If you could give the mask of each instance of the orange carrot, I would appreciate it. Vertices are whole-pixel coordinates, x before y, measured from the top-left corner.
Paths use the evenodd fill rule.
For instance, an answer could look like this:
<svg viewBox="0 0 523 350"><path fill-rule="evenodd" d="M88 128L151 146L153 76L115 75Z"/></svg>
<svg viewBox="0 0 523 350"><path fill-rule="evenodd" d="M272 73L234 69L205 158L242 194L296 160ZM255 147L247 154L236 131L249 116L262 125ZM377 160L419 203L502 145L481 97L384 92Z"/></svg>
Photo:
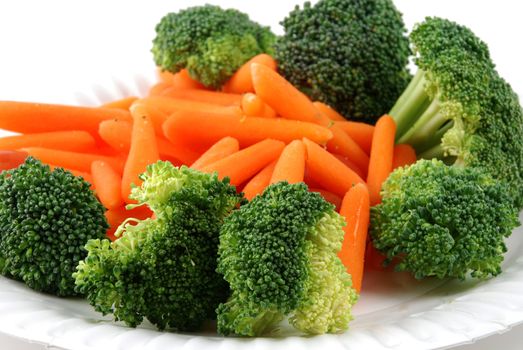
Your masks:
<svg viewBox="0 0 523 350"><path fill-rule="evenodd" d="M327 116L330 120L335 121L346 121L346 118L345 118L334 109L328 105L322 102L317 101L312 103L314 104L313 105L322 113Z"/></svg>
<svg viewBox="0 0 523 350"><path fill-rule="evenodd" d="M46 164L51 164L68 169L74 169L86 172L91 172L91 163L96 160L102 160L110 164L116 171L121 172L123 169L124 162L123 158L106 156L95 154L82 153L49 149L47 148L32 147L28 148L24 148L21 150L26 152L30 155Z"/></svg>
<svg viewBox="0 0 523 350"><path fill-rule="evenodd" d="M333 135L332 139L328 141L327 145L327 149L332 153L340 154L346 157L360 169L363 174L366 174L366 170L368 169L369 157L354 140L340 129L337 125L331 125L330 129Z"/></svg>
<svg viewBox="0 0 523 350"><path fill-rule="evenodd" d="M242 98L241 105L243 113L248 116L256 116L261 117L274 118L277 116L275 112L259 98L256 94L250 93L245 93Z"/></svg>
<svg viewBox="0 0 523 350"><path fill-rule="evenodd" d="M163 82L161 81L157 83L152 85L149 89L147 95L150 96L160 96L168 89L172 87L172 84L167 82Z"/></svg>
<svg viewBox="0 0 523 350"><path fill-rule="evenodd" d="M141 220L144 220L152 216L152 211L146 206L141 206L131 209L127 210L123 205L121 207L110 209L105 212L105 216L109 224L109 228L107 233L108 238L113 241L117 238L114 235L114 233L119 226L128 218L133 218Z"/></svg>
<svg viewBox="0 0 523 350"><path fill-rule="evenodd" d="M416 153L413 147L408 144L395 144L394 148L392 168L393 170L397 168L415 163L417 159Z"/></svg>
<svg viewBox="0 0 523 350"><path fill-rule="evenodd" d="M159 154L155 135L154 128L148 115L147 106L136 102L131 108L131 113L133 117L133 125L131 137L131 143L128 155L126 160L122 178L122 185L121 189L122 199L127 203L133 202L129 198L132 184L139 186L142 182L139 177L146 169L147 165L155 163L159 160Z"/></svg>
<svg viewBox="0 0 523 350"><path fill-rule="evenodd" d="M366 153L366 154L370 154L370 152L374 130L374 126L364 123L360 122L348 121L343 121L339 122L337 120L334 124L341 129L351 137Z"/></svg>
<svg viewBox="0 0 523 350"><path fill-rule="evenodd" d="M0 171L12 169L17 167L25 161L28 155L27 152L11 150L5 151L7 150L0 150Z"/></svg>
<svg viewBox="0 0 523 350"><path fill-rule="evenodd" d="M377 120L373 137L369 164L367 180L367 184L369 189L370 199L371 205L375 205L381 202L380 193L382 184L389 175L392 170L392 166L395 135L396 131L396 125L394 120L389 115L385 115Z"/></svg>
<svg viewBox="0 0 523 350"><path fill-rule="evenodd" d="M113 119L130 120L130 115L128 111L113 108L83 107L63 105L25 102L0 101L0 128L11 131L22 133L37 133L55 131L78 130L86 131L92 134L96 134L100 122L109 119Z"/></svg>
<svg viewBox="0 0 523 350"><path fill-rule="evenodd" d="M310 192L316 192L320 194L326 201L334 205L337 211L339 210L342 202L342 198L335 194L326 190L318 188L310 188Z"/></svg>
<svg viewBox="0 0 523 350"><path fill-rule="evenodd" d="M259 172L258 174L253 177L249 181L245 186L242 191L246 199L250 201L257 195L263 192L267 186L269 186L273 171L276 165L276 161L273 161Z"/></svg>
<svg viewBox="0 0 523 350"><path fill-rule="evenodd" d="M109 102L102 105L99 107L106 108L114 108L126 110L130 110L129 109L133 102L137 100L138 98L134 96L129 96L131 97L128 97Z"/></svg>
<svg viewBox="0 0 523 350"><path fill-rule="evenodd" d="M187 70L185 69L180 70L178 73L172 73L168 71L158 68L157 73L158 77L161 82L166 82L179 89L205 89L205 86L196 80L191 78Z"/></svg>
<svg viewBox="0 0 523 350"><path fill-rule="evenodd" d="M232 185L238 186L259 172L263 168L271 162L278 158L285 146L283 142L271 139L264 140L207 166L200 170L207 173L217 172L220 178L229 177Z"/></svg>
<svg viewBox="0 0 523 350"><path fill-rule="evenodd" d="M358 174L362 179L365 178L365 175L361 169L348 158L346 156L338 154L333 154L335 157L341 161L348 167Z"/></svg>
<svg viewBox="0 0 523 350"><path fill-rule="evenodd" d="M286 181L292 184L300 182L303 182L304 178L305 160L305 146L301 140L294 140L287 145L282 152L273 171L270 183L271 184L282 181Z"/></svg>
<svg viewBox="0 0 523 350"><path fill-rule="evenodd" d="M277 63L270 55L264 54L260 54L255 56L241 66L223 87L223 91L242 94L248 92L254 92L253 82L251 72L251 67L253 63L261 64L275 71L277 67Z"/></svg>
<svg viewBox="0 0 523 350"><path fill-rule="evenodd" d="M9 136L0 138L0 150L14 150L27 147L39 147L64 150L69 151L85 151L93 149L95 146L95 140L92 135L84 131L58 131L52 132L30 134Z"/></svg>
<svg viewBox="0 0 523 350"><path fill-rule="evenodd" d="M194 162L190 167L198 170L204 167L228 156L239 151L239 145L238 141L234 138L228 136L223 138L218 141L213 145Z"/></svg>
<svg viewBox="0 0 523 350"><path fill-rule="evenodd" d="M238 94L228 93L216 91L212 91L197 89L183 89L181 90L171 86L163 90L159 95L178 99L183 99L192 101L196 101L224 106L241 105L242 95Z"/></svg>
<svg viewBox="0 0 523 350"><path fill-rule="evenodd" d="M344 228L344 238L341 250L338 254L347 271L352 277L353 286L360 293L363 279L367 234L369 224L370 212L369 192L366 186L362 184L357 184L347 192L343 199L339 214L344 217L347 224Z"/></svg>
<svg viewBox="0 0 523 350"><path fill-rule="evenodd" d="M255 63L251 65L251 71L254 88L257 95L279 115L284 118L309 122L314 123L322 122L323 116L315 107L307 96L300 91L278 73L271 69L261 64Z"/></svg>
<svg viewBox="0 0 523 350"><path fill-rule="evenodd" d="M165 137L170 140L183 139L204 145L208 147L227 135L236 138L239 142L241 147L249 146L265 139L270 138L288 143L296 139L300 139L306 137L318 143L325 144L332 136L331 131L324 127L315 124L279 118L245 117L241 117L228 115L214 115L209 113L195 112L191 113L187 112L179 112L173 114L164 124L163 128Z"/></svg>
<svg viewBox="0 0 523 350"><path fill-rule="evenodd" d="M339 196L343 196L352 186L358 183L365 183L357 174L325 149L308 139L304 139L303 141L306 147L307 153L306 167L308 171L309 176L323 188Z"/></svg>
<svg viewBox="0 0 523 350"><path fill-rule="evenodd" d="M91 165L91 173L94 185L96 189L96 193L101 203L108 209L114 209L123 206L124 203L121 194L121 186L122 180L120 175L107 163L103 161L94 161Z"/></svg>

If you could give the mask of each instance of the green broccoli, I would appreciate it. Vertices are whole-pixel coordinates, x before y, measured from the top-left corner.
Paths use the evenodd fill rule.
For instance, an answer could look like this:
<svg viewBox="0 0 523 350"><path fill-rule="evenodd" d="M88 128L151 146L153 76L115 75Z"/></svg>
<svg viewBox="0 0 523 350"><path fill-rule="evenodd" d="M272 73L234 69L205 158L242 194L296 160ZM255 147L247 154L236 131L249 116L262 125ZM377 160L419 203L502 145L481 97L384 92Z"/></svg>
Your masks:
<svg viewBox="0 0 523 350"><path fill-rule="evenodd" d="M261 53L272 53L273 47L276 37L268 27L264 27L250 20L246 14L234 9L223 9L218 6L207 5L187 8L177 13L170 13L163 17L156 27L156 36L153 42L152 52L156 64L163 69L175 73L186 67L190 75L208 87L219 88L227 81L240 66L254 56Z"/></svg>
<svg viewBox="0 0 523 350"><path fill-rule="evenodd" d="M320 0L313 6L307 1L302 8L296 7L282 23L286 33L276 41L275 55L281 73L293 84L314 100L325 102L349 119L362 120L374 123L376 119L388 111L411 79L407 67L410 51L402 16L391 0Z"/></svg>
<svg viewBox="0 0 523 350"><path fill-rule="evenodd" d="M409 271L418 279L433 276L440 278L450 277L463 279L470 273L472 277L483 279L500 273L503 256L507 249L504 240L518 224L517 210L511 205L509 191L505 183L497 181L478 168L445 165L441 160L420 160L413 165L396 170L388 178L382 188L382 202L371 209L371 236L375 247L387 256L386 265L395 259L397 271Z"/></svg>
<svg viewBox="0 0 523 350"><path fill-rule="evenodd" d="M96 310L105 314L114 314L115 319L123 321L129 326L136 327L146 318L160 329L172 329L182 331L193 331L200 328L204 320L215 317L215 308L230 295L227 284L216 271L219 230L224 218L242 201L242 197L226 179L221 181L214 175L205 174L185 167L177 168L170 163L161 161L147 167L146 172L140 176L144 184L132 189L131 196L141 205L147 204L155 215L154 219L133 220L120 226L116 234L121 237L112 243L107 240L92 240L87 243L88 257L80 262L74 275L78 290L87 295L87 299Z"/></svg>
<svg viewBox="0 0 523 350"><path fill-rule="evenodd" d="M89 183L60 168L53 170L32 157L28 157L18 168L2 172L0 178L0 271L2 275L22 281L32 289L60 296L68 296L75 295L75 284L72 275L79 261L88 254L84 247L89 238L104 238L108 226L104 214L104 209L91 190Z"/></svg>
<svg viewBox="0 0 523 350"><path fill-rule="evenodd" d="M506 181L512 189L511 196L517 207L523 208L523 113L517 96L510 87L498 74L490 57L487 46L468 29L453 22L439 18L428 18L413 30L410 37L417 55L415 62L419 69L409 85L390 112L397 124L397 142L413 144L421 158L438 158L449 164L458 164L474 167L481 167L496 179Z"/></svg>
<svg viewBox="0 0 523 350"><path fill-rule="evenodd" d="M220 244L218 254L218 269L230 284L232 294L228 301L218 306L218 332L225 335L234 334L245 336L261 335L270 332L286 316L290 316L289 321L298 330L311 334L321 334L327 332L338 332L347 329L351 317L351 309L358 296L352 285L351 279L337 255L342 245L344 219L334 211L334 206L326 202L319 194L310 192L304 183L292 184L279 182L267 188L264 192L226 218L220 233Z"/></svg>

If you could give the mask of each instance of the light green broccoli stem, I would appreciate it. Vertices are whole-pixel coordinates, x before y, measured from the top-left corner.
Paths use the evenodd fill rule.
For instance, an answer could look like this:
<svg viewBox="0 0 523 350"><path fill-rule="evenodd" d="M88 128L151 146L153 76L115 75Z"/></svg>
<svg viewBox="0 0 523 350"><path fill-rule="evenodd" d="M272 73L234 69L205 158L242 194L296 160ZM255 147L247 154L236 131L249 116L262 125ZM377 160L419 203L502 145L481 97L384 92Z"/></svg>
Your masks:
<svg viewBox="0 0 523 350"><path fill-rule="evenodd" d="M309 244L307 248L307 255L310 262L309 276L305 286L303 302L289 319L290 323L299 330L309 334L337 333L346 330L352 318L351 310L358 297L357 293L352 287L352 280L337 255L343 238L343 230L344 220L336 213L332 211L324 215L316 226L309 234Z"/></svg>
<svg viewBox="0 0 523 350"><path fill-rule="evenodd" d="M390 111L389 113L393 118L395 120L397 129L396 134L396 140L398 140L410 127L427 107L430 103L430 99L425 89L426 82L425 73L421 68L414 76L409 84Z"/></svg>

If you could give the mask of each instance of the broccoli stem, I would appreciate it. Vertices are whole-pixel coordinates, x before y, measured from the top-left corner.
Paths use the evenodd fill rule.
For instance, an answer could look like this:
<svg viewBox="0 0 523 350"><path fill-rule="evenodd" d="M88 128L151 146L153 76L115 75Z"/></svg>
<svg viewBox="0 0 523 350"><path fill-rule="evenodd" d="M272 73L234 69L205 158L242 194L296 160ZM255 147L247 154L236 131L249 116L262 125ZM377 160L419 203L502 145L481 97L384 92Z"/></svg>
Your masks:
<svg viewBox="0 0 523 350"><path fill-rule="evenodd" d="M422 153L437 145L442 142L442 138L444 134L454 126L454 122L452 121L447 121L444 125L439 128L433 135L423 142L423 145L417 147L416 150L418 154Z"/></svg>
<svg viewBox="0 0 523 350"><path fill-rule="evenodd" d="M396 137L397 141L408 130L409 126L414 124L415 120L420 116L430 103L430 99L425 90L426 79L424 70L419 69L403 93L392 108L389 113L394 118L397 128Z"/></svg>

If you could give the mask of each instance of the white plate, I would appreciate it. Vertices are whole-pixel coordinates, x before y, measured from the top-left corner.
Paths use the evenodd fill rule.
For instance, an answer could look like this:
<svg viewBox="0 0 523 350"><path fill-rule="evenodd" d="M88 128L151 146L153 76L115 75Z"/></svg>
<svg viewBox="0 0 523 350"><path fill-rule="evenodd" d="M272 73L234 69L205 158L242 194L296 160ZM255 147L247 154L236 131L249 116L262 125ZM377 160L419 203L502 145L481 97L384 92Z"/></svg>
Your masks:
<svg viewBox="0 0 523 350"><path fill-rule="evenodd" d="M484 282L470 281L443 281L432 279L418 282L405 273L377 272L372 271L366 274L361 297L354 309L355 320L351 323L350 330L343 334L305 337L286 329L282 337L250 339L227 338L211 334L180 334L156 331L154 327L146 324L136 329L131 329L93 311L86 301L79 299L62 299L34 292L18 282L0 277L0 331L29 341L72 350L90 350L108 348L115 350L163 350L167 348L190 349L216 348L227 349L315 349L319 348L360 350L375 349L436 349L471 342L481 337L505 331L523 320L523 228L516 229L508 241L509 250L504 261L504 272L499 276ZM83 105L96 105L129 95L143 95L155 77L152 71L148 76L135 78L128 81L115 80L109 87L98 86L88 93L76 94L76 103Z"/></svg>

